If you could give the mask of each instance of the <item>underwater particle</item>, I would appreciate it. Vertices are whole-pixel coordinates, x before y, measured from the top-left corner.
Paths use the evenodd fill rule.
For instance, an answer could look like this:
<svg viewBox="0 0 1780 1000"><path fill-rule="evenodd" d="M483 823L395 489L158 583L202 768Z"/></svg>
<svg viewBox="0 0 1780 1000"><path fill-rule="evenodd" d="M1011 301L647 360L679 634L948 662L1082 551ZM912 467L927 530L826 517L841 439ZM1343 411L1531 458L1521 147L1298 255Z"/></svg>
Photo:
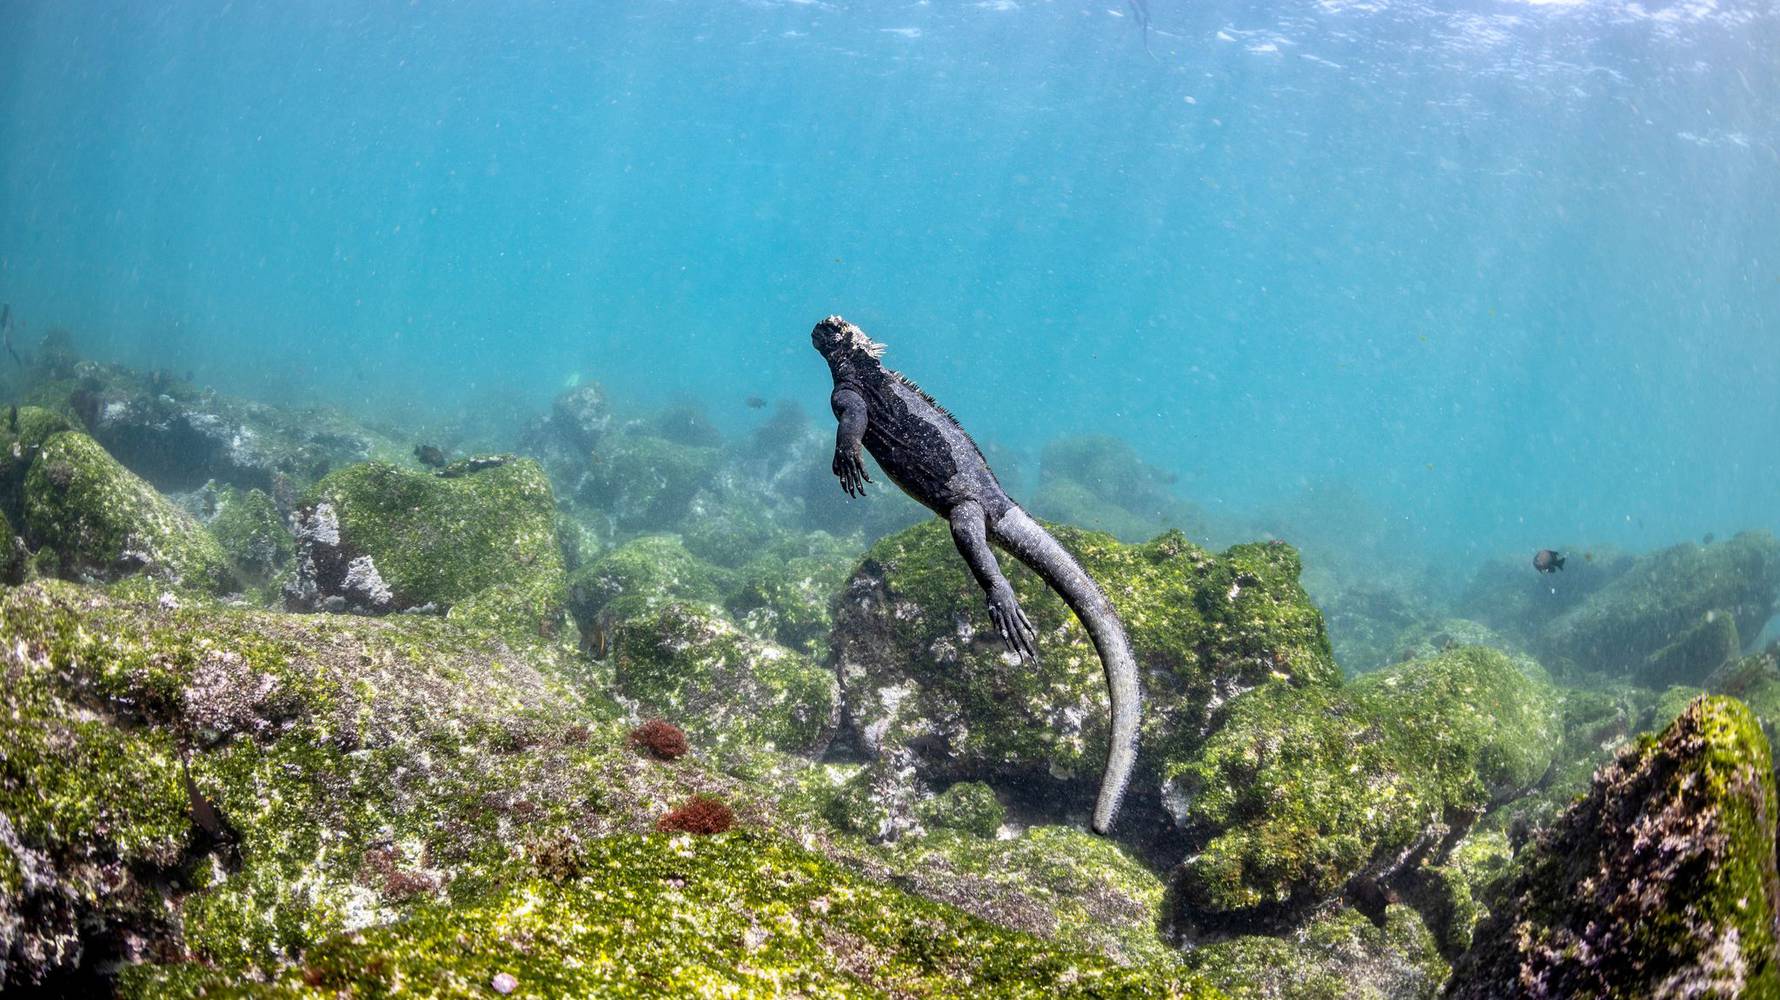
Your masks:
<svg viewBox="0 0 1780 1000"><path fill-rule="evenodd" d="M648 720L631 732L630 739L634 745L663 760L675 760L685 755L689 747L684 731L664 720L657 718Z"/></svg>
<svg viewBox="0 0 1780 1000"><path fill-rule="evenodd" d="M417 444L413 451L414 457L424 466L435 469L442 468L446 465L446 456L440 447L428 444Z"/></svg>
<svg viewBox="0 0 1780 1000"><path fill-rule="evenodd" d="M495 991L503 995L510 994L517 988L518 982L517 978L508 972L499 972L492 978L491 985Z"/></svg>
<svg viewBox="0 0 1780 1000"><path fill-rule="evenodd" d="M711 835L726 832L733 826L734 816L729 807L714 797L700 794L692 796L678 808L661 817L657 824L657 830L664 832L684 832L699 835Z"/></svg>
<svg viewBox="0 0 1780 1000"><path fill-rule="evenodd" d="M1536 554L1533 560L1533 566L1537 572L1548 574L1563 570L1565 559L1559 552L1548 549L1541 549Z"/></svg>

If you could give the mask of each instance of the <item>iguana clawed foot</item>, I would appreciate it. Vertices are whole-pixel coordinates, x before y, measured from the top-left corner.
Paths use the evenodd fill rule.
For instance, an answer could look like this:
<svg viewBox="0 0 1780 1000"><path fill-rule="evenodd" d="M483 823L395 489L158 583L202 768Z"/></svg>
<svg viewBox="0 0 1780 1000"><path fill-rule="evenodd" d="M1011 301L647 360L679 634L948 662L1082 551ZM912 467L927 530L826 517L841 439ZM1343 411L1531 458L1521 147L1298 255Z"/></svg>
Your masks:
<svg viewBox="0 0 1780 1000"><path fill-rule="evenodd" d="M872 481L864 466L860 452L856 451L848 452L837 448L832 463L832 471L841 481L842 487L850 497L857 497L866 495L864 484Z"/></svg>
<svg viewBox="0 0 1780 1000"><path fill-rule="evenodd" d="M1004 582L990 594L988 602L991 619L1009 650L1015 652L1022 661L1037 661L1035 648L1036 632L1020 606L1011 586Z"/></svg>

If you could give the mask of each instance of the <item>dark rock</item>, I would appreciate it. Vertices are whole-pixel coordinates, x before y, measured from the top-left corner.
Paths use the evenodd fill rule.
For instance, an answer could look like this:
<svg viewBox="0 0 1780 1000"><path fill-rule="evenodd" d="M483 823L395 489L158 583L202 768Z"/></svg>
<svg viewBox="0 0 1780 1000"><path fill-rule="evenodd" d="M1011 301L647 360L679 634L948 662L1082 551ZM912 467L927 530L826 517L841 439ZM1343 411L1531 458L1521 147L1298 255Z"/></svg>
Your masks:
<svg viewBox="0 0 1780 1000"><path fill-rule="evenodd" d="M1776 917L1780 912L1780 878L1776 874L1776 800L1769 747L1749 709L1730 698L1698 699L1659 736L1645 736L1597 774L1590 792L1531 845L1459 964L1448 996L1457 1000L1504 998L1772 997L1780 994L1780 967L1776 954Z"/></svg>

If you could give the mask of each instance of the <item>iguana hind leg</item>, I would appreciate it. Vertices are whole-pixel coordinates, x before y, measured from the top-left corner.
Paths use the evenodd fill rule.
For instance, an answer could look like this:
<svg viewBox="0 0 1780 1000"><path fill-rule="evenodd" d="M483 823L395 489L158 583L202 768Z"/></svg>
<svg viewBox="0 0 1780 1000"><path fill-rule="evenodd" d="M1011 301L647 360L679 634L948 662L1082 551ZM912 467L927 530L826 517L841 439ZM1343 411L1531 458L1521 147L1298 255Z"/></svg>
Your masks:
<svg viewBox="0 0 1780 1000"><path fill-rule="evenodd" d="M986 517L983 507L975 501L967 501L954 507L948 517L954 541L976 580L987 596L991 620L1008 648L1026 662L1036 662L1035 631L1020 605L1011 585L1002 573L989 543Z"/></svg>

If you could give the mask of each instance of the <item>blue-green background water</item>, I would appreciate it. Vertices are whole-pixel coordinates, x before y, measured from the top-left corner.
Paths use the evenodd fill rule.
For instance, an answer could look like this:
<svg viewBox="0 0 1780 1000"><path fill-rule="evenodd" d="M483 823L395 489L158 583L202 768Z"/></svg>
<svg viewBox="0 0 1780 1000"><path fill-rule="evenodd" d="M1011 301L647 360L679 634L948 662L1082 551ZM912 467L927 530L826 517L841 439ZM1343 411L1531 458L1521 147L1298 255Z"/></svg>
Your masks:
<svg viewBox="0 0 1780 1000"><path fill-rule="evenodd" d="M1359 495L1414 560L1521 553L1562 540L1639 546L1780 523L1780 16L1773 2L1576 3L1150 3L1149 55L1134 8L1114 2L416 4L4 2L0 2L0 299L11 302L27 350L49 326L67 326L88 354L181 371L242 395L336 402L372 416L434 421L538 409L575 373L647 402L696 399L733 431L764 418L743 399L787 397L823 411L827 374L807 344L811 322L834 311L860 322L980 439L1029 452L1056 436L1094 430L1124 437L1211 513L1259 510L1330 482ZM1323 530L1339 535L1352 510L1329 508Z"/></svg>

